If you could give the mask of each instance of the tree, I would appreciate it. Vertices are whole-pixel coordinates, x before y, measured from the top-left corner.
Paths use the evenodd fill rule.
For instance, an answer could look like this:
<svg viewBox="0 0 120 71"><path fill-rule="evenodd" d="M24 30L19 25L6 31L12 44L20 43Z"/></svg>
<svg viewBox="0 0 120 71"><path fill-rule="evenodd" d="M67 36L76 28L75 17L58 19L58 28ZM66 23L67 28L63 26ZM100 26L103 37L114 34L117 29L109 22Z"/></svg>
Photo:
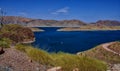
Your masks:
<svg viewBox="0 0 120 71"><path fill-rule="evenodd" d="M4 18L2 17L4 17L6 13L0 8L0 28L2 28L3 24L3 22Z"/></svg>

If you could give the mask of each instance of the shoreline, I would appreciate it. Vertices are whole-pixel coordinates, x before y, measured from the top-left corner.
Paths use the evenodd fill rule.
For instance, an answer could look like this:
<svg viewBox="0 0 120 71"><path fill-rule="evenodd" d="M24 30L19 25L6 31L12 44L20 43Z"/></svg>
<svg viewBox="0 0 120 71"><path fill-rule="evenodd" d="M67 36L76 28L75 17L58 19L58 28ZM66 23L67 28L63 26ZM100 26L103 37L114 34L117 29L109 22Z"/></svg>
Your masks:
<svg viewBox="0 0 120 71"><path fill-rule="evenodd" d="M111 30L109 31L114 30L120 30L120 26L83 26L79 27L66 27L58 29L56 30L59 31L105 31L103 30L107 31L105 30Z"/></svg>
<svg viewBox="0 0 120 71"><path fill-rule="evenodd" d="M45 30L37 28L38 27L31 27L29 28L33 31L31 32L44 32Z"/></svg>
<svg viewBox="0 0 120 71"><path fill-rule="evenodd" d="M83 31L120 31L120 29L118 30L117 29L113 30L112 29L110 30L59 30L59 29L56 31L61 32L73 32L77 31L75 32Z"/></svg>
<svg viewBox="0 0 120 71"><path fill-rule="evenodd" d="M34 42L35 42L35 37L33 40L29 41L20 42L23 44L30 44Z"/></svg>

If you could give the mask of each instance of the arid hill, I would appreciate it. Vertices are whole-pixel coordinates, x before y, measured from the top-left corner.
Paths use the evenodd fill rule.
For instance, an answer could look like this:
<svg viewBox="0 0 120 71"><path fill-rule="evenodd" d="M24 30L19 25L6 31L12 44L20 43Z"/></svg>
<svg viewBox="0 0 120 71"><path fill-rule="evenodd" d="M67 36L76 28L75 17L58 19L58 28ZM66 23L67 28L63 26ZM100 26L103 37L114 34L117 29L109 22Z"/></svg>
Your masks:
<svg viewBox="0 0 120 71"><path fill-rule="evenodd" d="M25 25L33 19L27 18L16 16L4 16L3 19L3 23L6 24L20 24Z"/></svg>
<svg viewBox="0 0 120 71"><path fill-rule="evenodd" d="M3 23L6 24L12 24L10 23L15 24L20 24L30 27L39 27L37 26L46 27L75 27L85 25L87 24L79 20L63 20L59 21L55 20L49 20L35 19L28 18L13 16L6 16L4 17L3 18Z"/></svg>
<svg viewBox="0 0 120 71"><path fill-rule="evenodd" d="M96 22L90 23L86 23L82 21L74 19L72 20L58 20L60 21L56 20L50 20L36 19L28 18L17 16L6 16L4 17L3 18L3 23L6 24L21 24L25 26L32 27L39 27L37 26L46 27L78 27L87 25L91 24L90 25L105 26L120 26L120 22L119 21L109 20L100 20Z"/></svg>
<svg viewBox="0 0 120 71"><path fill-rule="evenodd" d="M120 26L120 22L119 21L109 20L100 20L96 22L96 25L109 26Z"/></svg>
<svg viewBox="0 0 120 71"><path fill-rule="evenodd" d="M113 42L102 44L96 47L86 51L78 53L79 55L83 55L95 58L101 60L102 60L108 63L113 64L119 63L120 65L120 53L119 55L120 51L119 48L120 50L119 45L120 47L120 42L116 41L117 42Z"/></svg>
<svg viewBox="0 0 120 71"><path fill-rule="evenodd" d="M30 28L26 27L16 24L6 24L8 25L4 25L0 30L0 38L8 38L14 42L15 43L19 43L23 42L22 43L24 42L28 42L32 41L30 42L34 41L35 37L34 38L34 34Z"/></svg>

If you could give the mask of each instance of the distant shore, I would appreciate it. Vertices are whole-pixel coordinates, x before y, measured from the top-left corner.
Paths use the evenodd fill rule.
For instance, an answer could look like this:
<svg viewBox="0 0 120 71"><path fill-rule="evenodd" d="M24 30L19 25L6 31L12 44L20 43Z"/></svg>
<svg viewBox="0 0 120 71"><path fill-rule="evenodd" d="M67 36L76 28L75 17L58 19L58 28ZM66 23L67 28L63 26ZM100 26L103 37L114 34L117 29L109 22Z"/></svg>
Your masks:
<svg viewBox="0 0 120 71"><path fill-rule="evenodd" d="M30 27L30 29L34 32L43 32L45 30L41 29L34 27Z"/></svg>
<svg viewBox="0 0 120 71"><path fill-rule="evenodd" d="M68 27L56 26L54 27L58 27L60 28L55 31L119 31L120 30L120 26L94 26L96 25L92 26L94 25L90 26L92 25L87 25L87 26L73 27ZM34 32L43 32L46 31L37 27L30 27L30 29ZM49 25L49 27L50 27L50 26ZM47 27L46 26L46 28L47 28Z"/></svg>
<svg viewBox="0 0 120 71"><path fill-rule="evenodd" d="M35 37L33 40L21 42L21 43L25 44L29 44L35 42Z"/></svg>
<svg viewBox="0 0 120 71"><path fill-rule="evenodd" d="M120 26L82 26L80 27L67 27L58 29L57 31L115 31L120 30Z"/></svg>

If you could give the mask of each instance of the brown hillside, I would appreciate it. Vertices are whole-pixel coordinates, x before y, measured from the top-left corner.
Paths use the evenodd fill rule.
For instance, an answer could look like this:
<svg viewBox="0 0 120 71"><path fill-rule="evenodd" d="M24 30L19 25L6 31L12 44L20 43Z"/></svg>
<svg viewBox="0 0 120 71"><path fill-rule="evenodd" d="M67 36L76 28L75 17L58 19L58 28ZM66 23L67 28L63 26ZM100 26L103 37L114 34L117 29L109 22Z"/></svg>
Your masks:
<svg viewBox="0 0 120 71"><path fill-rule="evenodd" d="M108 48L120 54L120 42L116 42L112 44L113 45L108 46Z"/></svg>
<svg viewBox="0 0 120 71"><path fill-rule="evenodd" d="M100 20L96 22L96 25L100 25L107 26L120 26L120 22L119 21L109 20Z"/></svg>

